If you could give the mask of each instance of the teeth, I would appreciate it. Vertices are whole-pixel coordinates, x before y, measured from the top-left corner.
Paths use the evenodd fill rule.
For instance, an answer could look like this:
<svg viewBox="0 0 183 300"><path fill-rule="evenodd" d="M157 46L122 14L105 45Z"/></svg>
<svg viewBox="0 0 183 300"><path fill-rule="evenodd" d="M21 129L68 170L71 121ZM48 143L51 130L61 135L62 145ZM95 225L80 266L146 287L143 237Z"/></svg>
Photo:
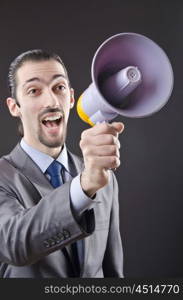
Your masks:
<svg viewBox="0 0 183 300"><path fill-rule="evenodd" d="M61 118L61 116L51 116L47 117L43 120L46 121L53 121L57 120Z"/></svg>

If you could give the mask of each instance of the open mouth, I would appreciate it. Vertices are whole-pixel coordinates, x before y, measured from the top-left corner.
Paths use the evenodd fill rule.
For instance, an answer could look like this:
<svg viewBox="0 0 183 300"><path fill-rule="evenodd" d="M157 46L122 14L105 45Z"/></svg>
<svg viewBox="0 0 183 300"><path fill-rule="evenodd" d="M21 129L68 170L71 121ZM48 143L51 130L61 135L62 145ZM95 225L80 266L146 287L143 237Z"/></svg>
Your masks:
<svg viewBox="0 0 183 300"><path fill-rule="evenodd" d="M42 124L48 128L60 127L58 126L61 124L63 117L60 113L58 116L58 114L56 115L51 115L44 117L43 121L42 119Z"/></svg>

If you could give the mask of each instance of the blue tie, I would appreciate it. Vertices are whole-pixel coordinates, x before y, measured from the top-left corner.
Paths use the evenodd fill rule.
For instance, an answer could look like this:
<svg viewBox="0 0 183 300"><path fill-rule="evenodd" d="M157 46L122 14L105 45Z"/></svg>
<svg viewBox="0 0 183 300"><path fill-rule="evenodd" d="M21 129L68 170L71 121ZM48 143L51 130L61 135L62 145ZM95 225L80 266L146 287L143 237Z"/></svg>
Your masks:
<svg viewBox="0 0 183 300"><path fill-rule="evenodd" d="M53 187L56 188L62 185L63 183L63 174L64 166L60 163L58 161L54 160L47 169L46 172L50 177L50 182ZM82 262L82 256L83 258L82 251L82 241L79 241L72 244L71 245L72 253L77 271L79 276L80 269L80 266ZM79 249L79 254L78 252Z"/></svg>
<svg viewBox="0 0 183 300"><path fill-rule="evenodd" d="M63 180L61 174L62 176L61 172L63 169L63 165L57 161L55 160L54 160L47 169L46 172L46 173L50 175L50 182L53 187L56 188L62 185L63 184Z"/></svg>

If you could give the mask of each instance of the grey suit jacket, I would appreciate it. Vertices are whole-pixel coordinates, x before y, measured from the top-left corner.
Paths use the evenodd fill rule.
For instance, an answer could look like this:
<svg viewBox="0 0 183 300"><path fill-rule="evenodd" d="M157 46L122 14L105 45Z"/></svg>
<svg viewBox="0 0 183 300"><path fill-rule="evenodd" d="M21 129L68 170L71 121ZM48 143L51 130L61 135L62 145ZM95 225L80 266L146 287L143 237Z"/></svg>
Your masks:
<svg viewBox="0 0 183 300"><path fill-rule="evenodd" d="M51 278L74 277L86 277L90 278L99 277L123 277L123 256L121 240L119 229L119 218L118 189L116 180L112 171L109 184L97 192L96 200L100 201L93 208L85 212L79 222L74 215L70 202L70 181L55 189L51 185L45 176L37 166L18 144L10 154L0 159L0 277L7 278L11 277L20 278ZM84 239L84 262L79 275L76 272L69 245L79 239ZM83 167L82 160L69 152L69 158L72 162L76 174L80 173Z"/></svg>

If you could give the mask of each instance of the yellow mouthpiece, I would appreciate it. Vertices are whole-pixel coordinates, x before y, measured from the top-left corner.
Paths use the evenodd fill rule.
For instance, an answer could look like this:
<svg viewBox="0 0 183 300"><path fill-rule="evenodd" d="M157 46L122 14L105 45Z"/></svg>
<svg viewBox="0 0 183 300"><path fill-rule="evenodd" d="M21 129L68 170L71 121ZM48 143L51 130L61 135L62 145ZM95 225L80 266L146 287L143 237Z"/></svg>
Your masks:
<svg viewBox="0 0 183 300"><path fill-rule="evenodd" d="M89 117L84 111L82 105L82 101L83 93L79 98L77 104L77 112L80 118L85 122L91 125L92 126L96 125L91 121Z"/></svg>

